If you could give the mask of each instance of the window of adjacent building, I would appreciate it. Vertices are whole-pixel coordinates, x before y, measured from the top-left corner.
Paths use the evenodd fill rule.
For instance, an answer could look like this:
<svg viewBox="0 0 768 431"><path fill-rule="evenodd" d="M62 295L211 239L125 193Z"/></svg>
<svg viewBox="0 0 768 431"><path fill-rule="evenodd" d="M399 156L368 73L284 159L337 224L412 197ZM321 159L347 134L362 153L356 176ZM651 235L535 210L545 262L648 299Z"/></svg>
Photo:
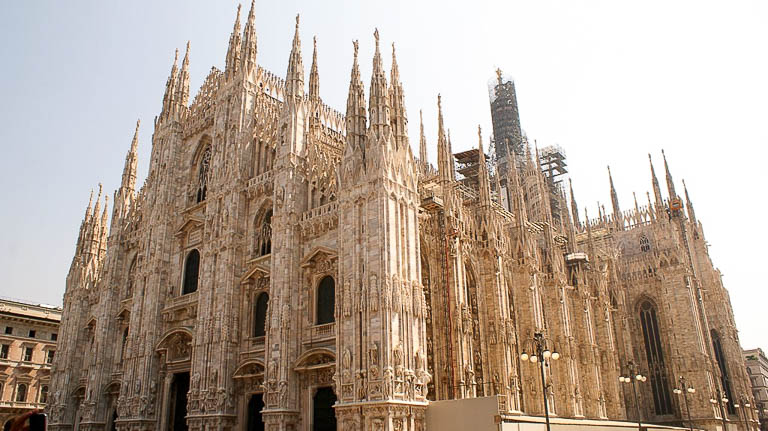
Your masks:
<svg viewBox="0 0 768 431"><path fill-rule="evenodd" d="M38 402L42 404L46 404L47 403L48 393L49 389L48 386L42 386L39 396L39 400Z"/></svg>
<svg viewBox="0 0 768 431"><path fill-rule="evenodd" d="M46 359L46 363L50 364L54 362L53 361L55 354L55 350L48 350L47 352Z"/></svg>
<svg viewBox="0 0 768 431"><path fill-rule="evenodd" d="M24 350L23 360L28 362L32 361L33 348L31 347L26 347Z"/></svg>
<svg viewBox="0 0 768 431"><path fill-rule="evenodd" d="M0 344L0 359L8 359L10 345L6 344L2 344L1 346Z"/></svg>
<svg viewBox="0 0 768 431"><path fill-rule="evenodd" d="M35 338L36 336L36 330L34 330L30 329L28 334L29 338Z"/></svg>
<svg viewBox="0 0 768 431"><path fill-rule="evenodd" d="M20 384L17 386L16 401L17 402L25 402L27 397L27 385L25 384Z"/></svg>
<svg viewBox="0 0 768 431"><path fill-rule="evenodd" d="M254 325L253 336L258 337L265 336L266 323L267 311L269 296L265 291L258 296L254 306Z"/></svg>
<svg viewBox="0 0 768 431"><path fill-rule="evenodd" d="M200 257L198 250L194 249L186 256L184 270L184 275L182 295L195 292L198 288L198 281Z"/></svg>
<svg viewBox="0 0 768 431"><path fill-rule="evenodd" d="M335 294L335 280L330 276L325 276L320 282L317 289L316 310L317 324L325 324L334 322Z"/></svg>
<svg viewBox="0 0 768 431"><path fill-rule="evenodd" d="M13 333L13 327L7 326L6 326L5 330L5 334L12 335Z"/></svg>
<svg viewBox="0 0 768 431"><path fill-rule="evenodd" d="M57 341L57 338L58 334L56 333L52 333L51 336L51 341Z"/></svg>

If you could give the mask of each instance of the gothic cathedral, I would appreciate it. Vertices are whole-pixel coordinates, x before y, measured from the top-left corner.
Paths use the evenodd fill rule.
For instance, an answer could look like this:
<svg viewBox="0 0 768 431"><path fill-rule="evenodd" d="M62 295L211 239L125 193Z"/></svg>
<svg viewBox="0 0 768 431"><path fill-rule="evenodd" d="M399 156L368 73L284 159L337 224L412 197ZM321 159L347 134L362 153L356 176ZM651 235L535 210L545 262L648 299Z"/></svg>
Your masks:
<svg viewBox="0 0 768 431"><path fill-rule="evenodd" d="M689 409L697 427L713 431L725 421L741 427L734 405L709 402L750 393L729 297L710 259L703 230L690 199L679 197L665 158L666 198L651 164L652 195L646 204L622 211L610 179L612 214L602 209L597 218L581 217L574 198L542 164L543 156L520 132L519 120L495 128L487 155L481 130L476 149L453 154L438 95L437 167L427 163L427 141L421 128L418 159L412 153L402 85L393 46L390 73L385 73L377 31L368 98L359 69L356 41L345 115L326 106L320 96L316 43L306 88L298 18L285 80L258 66L253 5L242 30L239 7L222 71L213 67L190 105L188 45L180 66L174 61L154 129L148 178L137 191L138 123L110 215L101 192L86 210L66 284L59 353L55 357L49 412L51 430L260 430L281 431L352 430L425 431L427 408L433 401L495 396L503 413L542 416L545 402L551 415L568 418L638 420L679 426L687 416L675 391L680 375L698 389ZM542 391L538 367L520 359L535 333L547 337L562 358L543 371L551 385ZM636 405L630 387L619 382L630 361L647 376ZM496 91L514 97L514 86L499 77ZM507 107L516 119L516 100Z"/></svg>

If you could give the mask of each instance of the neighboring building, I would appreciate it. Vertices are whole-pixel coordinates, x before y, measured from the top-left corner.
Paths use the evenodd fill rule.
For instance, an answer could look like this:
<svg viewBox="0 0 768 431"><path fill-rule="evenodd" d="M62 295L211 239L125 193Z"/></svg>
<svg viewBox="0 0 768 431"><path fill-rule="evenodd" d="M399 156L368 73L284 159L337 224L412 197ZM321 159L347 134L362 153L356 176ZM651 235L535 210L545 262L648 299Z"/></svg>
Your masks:
<svg viewBox="0 0 768 431"><path fill-rule="evenodd" d="M9 418L33 409L45 407L50 393L51 367L55 354L61 316L61 308L0 298L0 425L5 426Z"/></svg>
<svg viewBox="0 0 768 431"><path fill-rule="evenodd" d="M239 14L229 41L224 72L213 67L190 106L189 47L180 67L174 62L153 132L149 174L142 188L136 189L138 133L134 135L111 215L101 197L87 207L66 284L60 348L52 383L51 430L254 430L423 430L429 402L496 395L503 414L544 415L543 401L559 418L637 420L633 390L618 379L632 360L649 378L638 386L643 421L680 425L688 420L682 400L672 393L680 375L698 389L689 406L697 428L715 430L728 420L730 430L743 426L731 401L725 408L725 419L708 399L747 393L749 386L729 297L709 257L703 229L686 190L684 206L665 160L666 199L651 165L652 201L622 211L610 176L608 182L613 215L601 210L597 219L580 218L575 199L559 195L560 221L552 221L552 192L532 148L524 141L515 163L487 164L481 136L477 148L453 155L438 97L437 168L428 165L426 136L419 135L420 158L411 154L402 86L393 50L391 73L385 74L377 33L368 101L360 75L356 41L345 116L326 106L320 96L316 45L306 92L298 18L285 81L258 66L253 7L242 32ZM538 368L520 358L534 332L544 332L563 356L545 371L553 386L543 393ZM500 204L499 171L505 173L507 205ZM500 115L515 119L516 107ZM479 119L488 113L462 113Z"/></svg>
<svg viewBox="0 0 768 431"><path fill-rule="evenodd" d="M752 392L755 403L754 407L757 411L759 415L761 424L761 430L768 430L768 359L762 349L758 348L744 351L745 362L752 387Z"/></svg>

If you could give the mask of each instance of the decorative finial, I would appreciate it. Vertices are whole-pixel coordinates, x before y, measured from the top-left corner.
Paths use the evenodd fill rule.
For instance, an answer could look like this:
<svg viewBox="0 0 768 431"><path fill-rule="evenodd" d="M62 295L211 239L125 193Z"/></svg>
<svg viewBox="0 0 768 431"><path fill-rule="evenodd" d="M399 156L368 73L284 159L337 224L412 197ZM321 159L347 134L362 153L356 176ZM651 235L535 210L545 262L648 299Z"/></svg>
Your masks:
<svg viewBox="0 0 768 431"><path fill-rule="evenodd" d="M313 36L313 46L316 51L317 45L317 40L316 36Z"/></svg>
<svg viewBox="0 0 768 431"><path fill-rule="evenodd" d="M496 71L497 78L500 85L502 82L502 72L500 68L497 68Z"/></svg>
<svg viewBox="0 0 768 431"><path fill-rule="evenodd" d="M353 43L354 51L354 55L355 61L358 57L358 54L359 44L358 40L355 40L351 43Z"/></svg>
<svg viewBox="0 0 768 431"><path fill-rule="evenodd" d="M437 99L438 97L438 108L441 109L441 94L438 94Z"/></svg>
<svg viewBox="0 0 768 431"><path fill-rule="evenodd" d="M175 49L174 65L176 64L178 60L179 52L178 48Z"/></svg>
<svg viewBox="0 0 768 431"><path fill-rule="evenodd" d="M298 13L296 16L296 28L298 29L300 21L300 16Z"/></svg>
<svg viewBox="0 0 768 431"><path fill-rule="evenodd" d="M379 33L377 28L375 28L374 34L376 46L377 50L379 46Z"/></svg>

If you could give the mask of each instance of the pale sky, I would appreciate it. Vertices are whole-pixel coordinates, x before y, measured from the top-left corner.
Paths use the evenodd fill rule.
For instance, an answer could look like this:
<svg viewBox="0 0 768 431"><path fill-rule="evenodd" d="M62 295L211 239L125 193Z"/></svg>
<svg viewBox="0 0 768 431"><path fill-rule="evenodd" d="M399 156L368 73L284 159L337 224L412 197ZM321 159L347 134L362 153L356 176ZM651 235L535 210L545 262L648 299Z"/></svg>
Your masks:
<svg viewBox="0 0 768 431"><path fill-rule="evenodd" d="M598 200L610 208L606 166L610 164L622 208L631 208L633 190L643 205L650 183L647 154L652 152L658 173L662 173L661 148L665 149L679 193L685 178L699 219L703 222L714 264L722 271L731 296L743 348L768 347L764 246L768 241L762 222L766 208L762 170L766 160L768 104L768 1L510 1L454 3L443 1L257 1L258 63L280 76L285 75L296 13L300 13L304 61L308 76L313 34L318 37L321 98L339 111L345 111L354 39L359 39L363 81L369 83L375 26L380 31L387 70L391 59L391 42L395 42L409 112L411 144L418 145L418 111L423 108L431 161L436 159L436 95L442 92L444 112L456 152L475 146L478 123L487 137L491 130L487 83L497 67L515 78L523 129L540 147L557 143L565 149L578 203L595 214ZM109 1L4 1L0 18L0 146L0 182L4 191L0 214L0 295L60 305L80 223L91 190L101 181L110 195L117 188L137 117L142 120L139 168L142 181L147 172L153 117L159 113L174 50L191 40L191 88L193 97L212 65L222 69L237 5L236 1ZM250 6L243 4L243 20Z"/></svg>

